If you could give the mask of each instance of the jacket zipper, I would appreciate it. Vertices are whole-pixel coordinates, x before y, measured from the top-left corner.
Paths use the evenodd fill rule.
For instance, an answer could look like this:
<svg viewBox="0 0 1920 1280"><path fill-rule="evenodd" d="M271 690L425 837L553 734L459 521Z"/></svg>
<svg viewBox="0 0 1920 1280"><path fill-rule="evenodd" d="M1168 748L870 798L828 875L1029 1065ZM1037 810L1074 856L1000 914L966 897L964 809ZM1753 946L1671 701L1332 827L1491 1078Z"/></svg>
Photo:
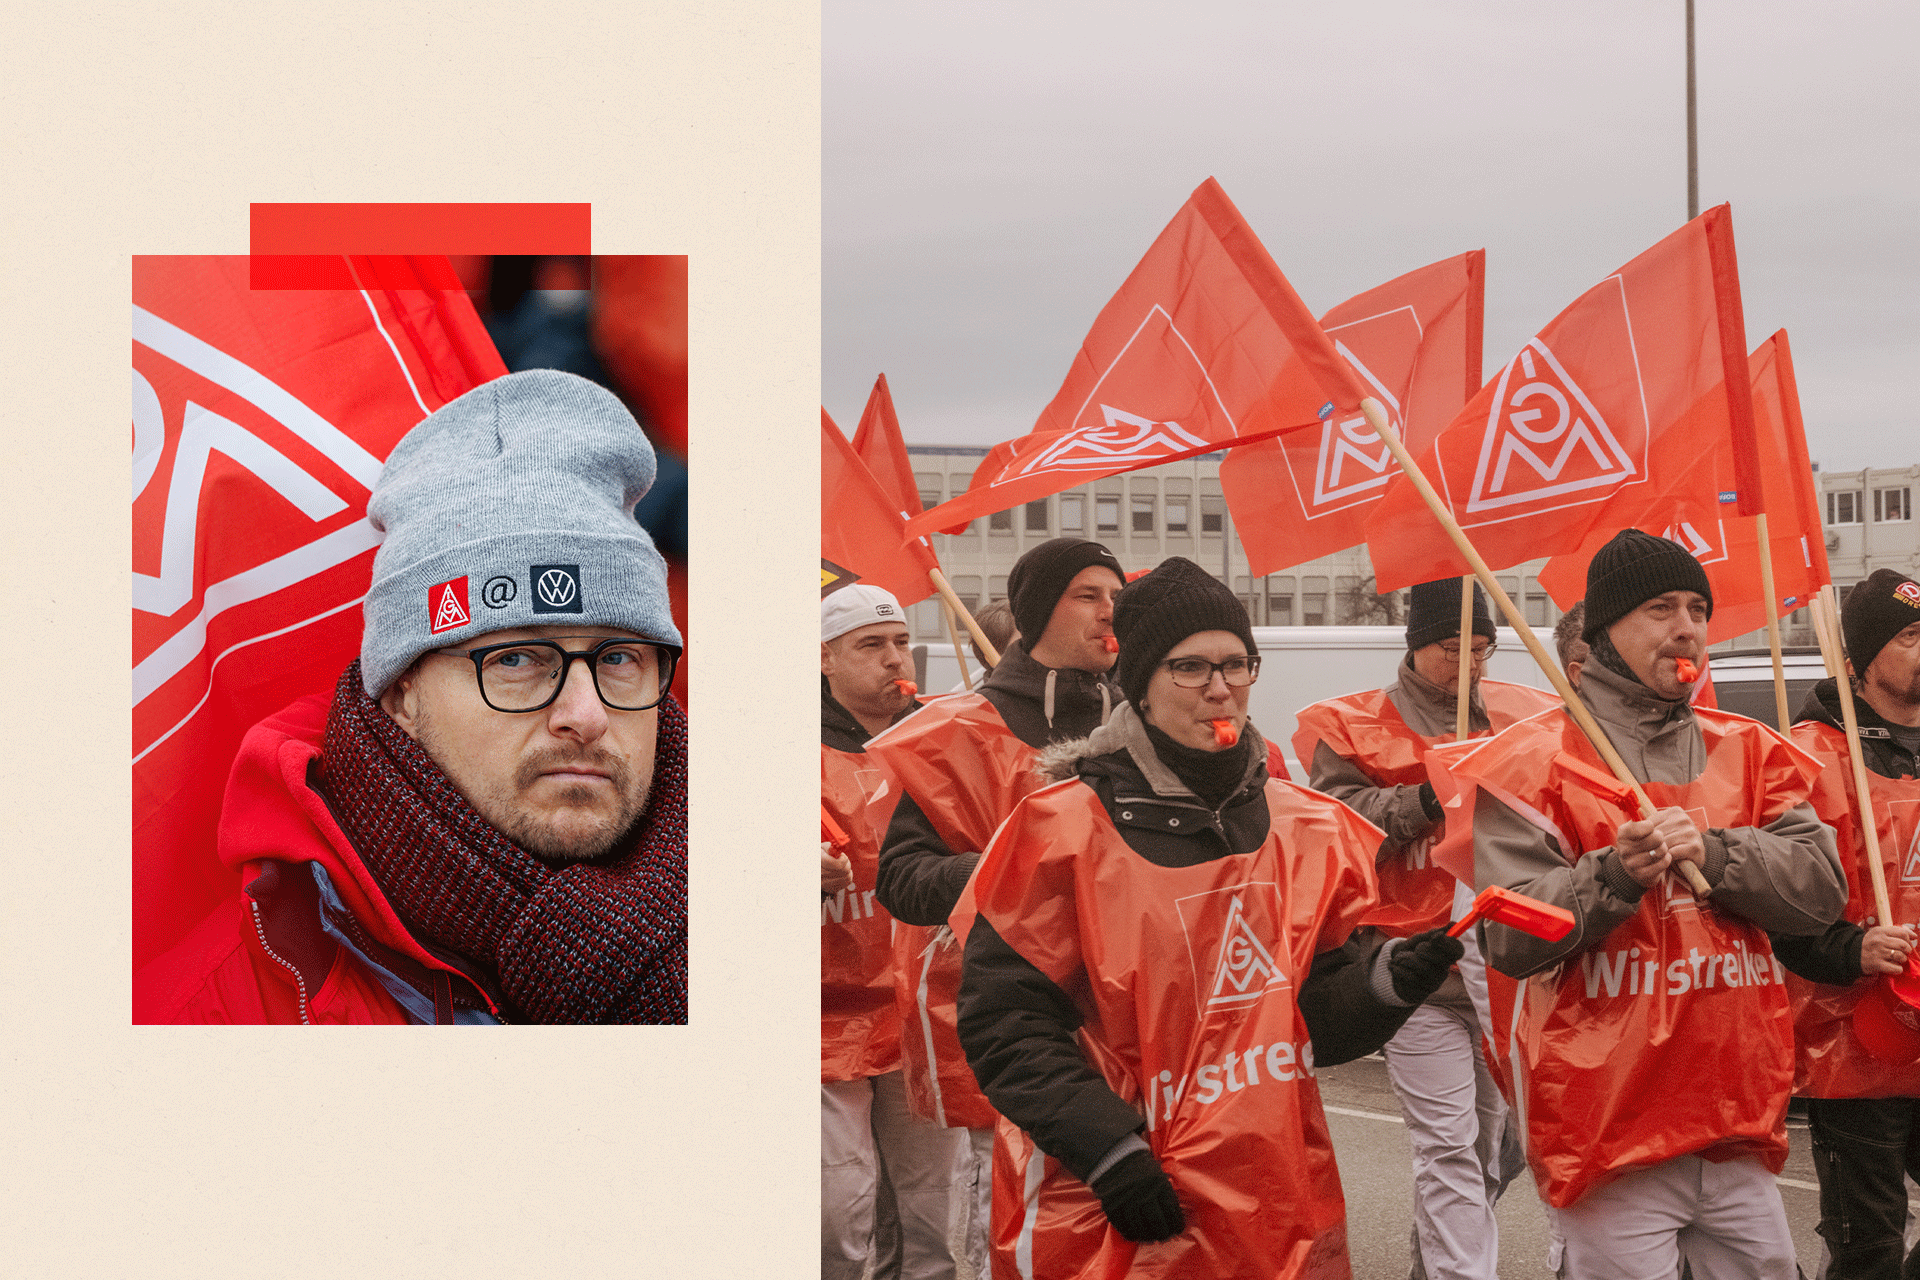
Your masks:
<svg viewBox="0 0 1920 1280"><path fill-rule="evenodd" d="M1226 806L1224 802L1220 809L1211 809L1204 805L1185 801L1157 796L1147 797L1126 797L1116 796L1114 802L1116 809L1125 804L1149 804L1161 807L1203 812L1209 816L1209 826L1224 838L1224 827L1220 817Z"/></svg>
<svg viewBox="0 0 1920 1280"><path fill-rule="evenodd" d="M257 936L263 951L267 956L289 972L296 986L302 1025L311 1025L308 1007L308 1000L303 978L295 967L277 954L268 943L260 916L259 903L249 897L249 906Z"/></svg>

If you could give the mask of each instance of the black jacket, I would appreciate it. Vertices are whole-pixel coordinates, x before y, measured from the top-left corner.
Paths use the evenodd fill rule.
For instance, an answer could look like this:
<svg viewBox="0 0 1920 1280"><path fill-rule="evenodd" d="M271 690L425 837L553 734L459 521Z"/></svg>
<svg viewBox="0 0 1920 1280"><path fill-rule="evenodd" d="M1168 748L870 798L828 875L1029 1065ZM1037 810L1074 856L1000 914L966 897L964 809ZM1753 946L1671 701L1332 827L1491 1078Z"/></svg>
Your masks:
<svg viewBox="0 0 1920 1280"><path fill-rule="evenodd" d="M1006 943L983 917L975 921L968 936L958 1006L959 1038L981 1087L996 1109L1032 1136L1036 1144L1083 1180L1115 1144L1144 1126L1143 1116L1118 1097L1086 1060L1074 1036L1082 1020L1073 999ZM1215 810L1196 800L1159 795L1125 748L1092 756L1088 744L1068 743L1043 754L1041 768L1058 774L1068 764L1095 793L1130 850L1158 866L1190 866L1258 848L1270 832L1265 744L1247 725L1249 769L1239 789ZM1296 997L1319 1065L1334 1066L1380 1049L1411 1015L1414 1006L1388 1005L1373 994L1372 976L1383 939L1359 930L1345 945L1317 956ZM1116 714L1101 743L1145 736L1129 708Z"/></svg>
<svg viewBox="0 0 1920 1280"><path fill-rule="evenodd" d="M1082 739L1103 723L1122 695L1104 676L1076 669L1049 669L1032 660L1018 640L1011 642L982 685L981 693L1015 737L1036 750L1050 743ZM910 794L902 794L883 841L875 896L897 920L916 925L945 925L982 851L950 849Z"/></svg>
<svg viewBox="0 0 1920 1280"><path fill-rule="evenodd" d="M823 674L821 678L821 743L829 748L852 754L863 754L869 736L864 726L841 704L833 697L827 677ZM912 700L894 719L893 723L897 723L921 707L919 700Z"/></svg>
<svg viewBox="0 0 1920 1280"><path fill-rule="evenodd" d="M1776 955L1789 970L1806 980L1836 986L1848 986L1862 978L1861 953L1865 928L1842 917L1823 933L1806 938L1769 933ZM1891 778L1910 778L1916 775L1916 757L1892 737L1886 721L1858 696L1852 698L1866 768L1878 775ZM1796 717L1796 723L1821 723L1845 732L1837 682L1830 677L1810 688Z"/></svg>

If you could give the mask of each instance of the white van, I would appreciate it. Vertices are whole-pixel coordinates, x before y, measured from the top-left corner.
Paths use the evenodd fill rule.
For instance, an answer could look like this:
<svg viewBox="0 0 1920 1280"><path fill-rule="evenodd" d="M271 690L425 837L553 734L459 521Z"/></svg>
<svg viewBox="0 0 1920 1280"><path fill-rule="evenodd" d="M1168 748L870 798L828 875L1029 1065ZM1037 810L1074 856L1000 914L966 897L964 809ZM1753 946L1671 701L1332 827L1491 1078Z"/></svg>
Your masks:
<svg viewBox="0 0 1920 1280"><path fill-rule="evenodd" d="M1406 651L1404 627L1382 626L1253 627L1256 645L1264 661L1249 702L1250 716L1263 735L1281 745L1296 782L1307 777L1290 748L1298 710L1321 700L1382 687L1393 681ZM1717 706L1774 726L1777 720L1769 650L1745 649L1709 655ZM1486 677L1546 689L1552 687L1512 628L1501 627ZM915 645L916 680L924 694L943 693L961 688L960 672L951 644ZM1782 655L1791 715L1797 713L1808 689L1826 674L1817 649L1790 648ZM1551 657L1554 653L1551 631L1544 628L1535 632ZM982 676L969 651L966 657L976 685Z"/></svg>
<svg viewBox="0 0 1920 1280"><path fill-rule="evenodd" d="M1281 745L1296 782L1306 777L1290 750L1297 710L1325 699L1381 687L1392 682L1406 651L1404 627L1388 626L1253 627L1252 631L1263 665L1249 702L1250 717L1264 736ZM1499 628L1498 647L1489 665L1488 677L1547 689L1550 685L1511 628ZM951 644L914 646L917 681L924 693L945 693L960 686L960 675ZM967 658L976 683L981 678L969 651ZM1552 653L1550 633L1541 637Z"/></svg>
<svg viewBox="0 0 1920 1280"><path fill-rule="evenodd" d="M1710 654L1709 666L1718 707L1755 719L1771 727L1778 727L1771 655L1767 648L1747 648ZM1797 716L1809 689L1827 675L1818 648L1783 648L1782 665L1790 718Z"/></svg>

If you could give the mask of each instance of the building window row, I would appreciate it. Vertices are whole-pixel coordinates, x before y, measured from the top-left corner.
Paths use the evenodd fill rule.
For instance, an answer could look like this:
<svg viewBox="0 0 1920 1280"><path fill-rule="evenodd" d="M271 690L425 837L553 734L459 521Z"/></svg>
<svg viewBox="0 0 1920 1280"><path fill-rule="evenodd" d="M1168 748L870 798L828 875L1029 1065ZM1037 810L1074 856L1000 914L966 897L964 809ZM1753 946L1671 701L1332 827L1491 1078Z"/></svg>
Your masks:
<svg viewBox="0 0 1920 1280"><path fill-rule="evenodd" d="M1194 530L1194 498L1188 493L1170 494L1163 498L1102 493L1093 495L1093 536L1118 535L1124 530L1135 535L1190 535ZM989 534L1011 537L1017 526L1027 534L1042 536L1056 532L1063 536L1089 536L1087 521L1088 494L1066 492L1055 499L1041 498L1012 509L990 513L985 520ZM1217 496L1202 496L1199 501L1199 532L1218 536L1225 528L1225 501ZM915 473L922 508L930 509L942 501L943 477L936 473ZM956 494L964 492L965 484L956 482ZM962 532L973 532L971 524ZM1057 512L1050 509L1057 501Z"/></svg>
<svg viewBox="0 0 1920 1280"><path fill-rule="evenodd" d="M1872 520L1877 523L1910 521L1912 516L1910 487L1879 488L1872 491ZM1865 514L1865 505L1861 491L1845 490L1831 490L1826 493L1826 522L1830 525L1862 524Z"/></svg>

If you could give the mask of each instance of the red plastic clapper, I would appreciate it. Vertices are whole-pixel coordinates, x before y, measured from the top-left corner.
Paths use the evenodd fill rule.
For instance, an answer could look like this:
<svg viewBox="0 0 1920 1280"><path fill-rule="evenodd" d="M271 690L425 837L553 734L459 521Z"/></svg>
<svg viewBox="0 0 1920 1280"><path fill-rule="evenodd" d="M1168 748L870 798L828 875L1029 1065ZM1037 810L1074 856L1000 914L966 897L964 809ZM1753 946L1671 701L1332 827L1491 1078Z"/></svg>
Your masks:
<svg viewBox="0 0 1920 1280"><path fill-rule="evenodd" d="M836 854L843 854L851 839L835 820L823 804L821 811L821 824L822 840L830 845Z"/></svg>
<svg viewBox="0 0 1920 1280"><path fill-rule="evenodd" d="M1575 918L1569 911L1516 893L1499 886L1490 886L1477 895L1469 912L1448 929L1449 936L1460 937L1478 920L1483 918L1512 927L1547 941L1556 941L1566 936L1574 928Z"/></svg>

